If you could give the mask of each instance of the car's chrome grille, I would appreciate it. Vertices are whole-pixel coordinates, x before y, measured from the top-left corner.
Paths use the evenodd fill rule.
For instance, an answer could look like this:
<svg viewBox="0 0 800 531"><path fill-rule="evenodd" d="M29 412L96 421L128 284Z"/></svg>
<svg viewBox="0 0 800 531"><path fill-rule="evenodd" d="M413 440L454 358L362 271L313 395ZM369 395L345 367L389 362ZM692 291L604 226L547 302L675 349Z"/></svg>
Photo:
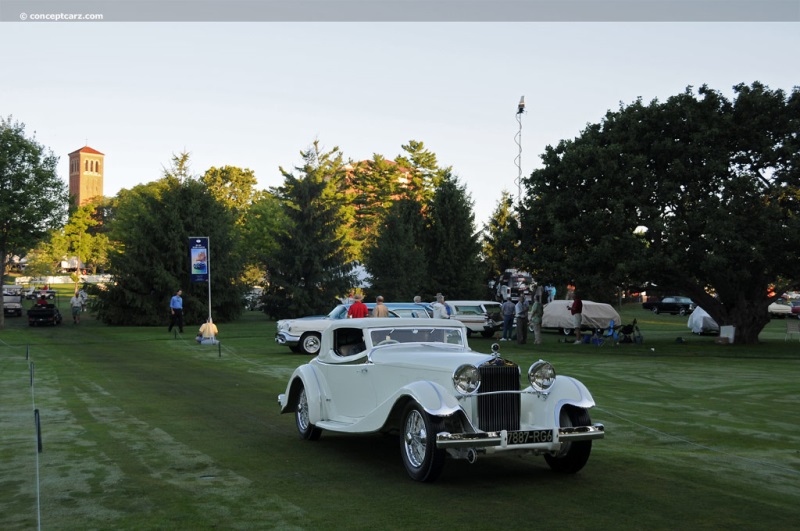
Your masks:
<svg viewBox="0 0 800 531"><path fill-rule="evenodd" d="M481 384L477 401L478 405L478 424L480 429L484 431L519 430L520 422L520 394L516 392L507 393L487 394L502 391L519 391L519 369L517 365L507 362L497 365L484 365L480 367L481 379Z"/></svg>

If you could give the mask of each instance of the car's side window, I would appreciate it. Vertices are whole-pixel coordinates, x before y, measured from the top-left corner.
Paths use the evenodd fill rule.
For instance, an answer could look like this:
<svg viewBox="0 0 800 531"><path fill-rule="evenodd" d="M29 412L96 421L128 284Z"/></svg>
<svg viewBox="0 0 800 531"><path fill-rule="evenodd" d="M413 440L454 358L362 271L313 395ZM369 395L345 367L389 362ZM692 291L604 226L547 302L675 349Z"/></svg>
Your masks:
<svg viewBox="0 0 800 531"><path fill-rule="evenodd" d="M347 357L366 351L366 346L362 330L357 328L341 328L336 331L334 339L334 350L338 356Z"/></svg>

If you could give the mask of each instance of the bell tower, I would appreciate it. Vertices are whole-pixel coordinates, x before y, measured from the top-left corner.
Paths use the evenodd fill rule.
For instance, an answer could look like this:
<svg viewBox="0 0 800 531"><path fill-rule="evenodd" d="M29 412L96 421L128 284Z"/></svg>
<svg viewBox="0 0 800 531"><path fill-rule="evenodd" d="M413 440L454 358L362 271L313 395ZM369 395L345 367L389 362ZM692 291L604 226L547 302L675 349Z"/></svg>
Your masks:
<svg viewBox="0 0 800 531"><path fill-rule="evenodd" d="M83 206L95 198L103 196L104 154L88 146L84 147L69 154L69 194L75 197L76 205Z"/></svg>

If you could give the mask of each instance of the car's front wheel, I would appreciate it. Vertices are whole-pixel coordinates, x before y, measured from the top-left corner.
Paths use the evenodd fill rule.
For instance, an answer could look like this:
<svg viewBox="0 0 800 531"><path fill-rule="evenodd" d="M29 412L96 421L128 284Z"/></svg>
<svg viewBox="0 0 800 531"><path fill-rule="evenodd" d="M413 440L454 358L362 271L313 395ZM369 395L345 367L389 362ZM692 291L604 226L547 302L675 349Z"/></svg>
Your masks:
<svg viewBox="0 0 800 531"><path fill-rule="evenodd" d="M584 467L588 460L591 450L592 440L586 440L584 441L573 441L564 443L561 450L556 454L546 454L545 459L552 470L563 473L576 473ZM583 408L567 407L562 407L560 414L560 427L591 426L591 419L587 410Z"/></svg>
<svg viewBox="0 0 800 531"><path fill-rule="evenodd" d="M401 454L404 465L410 477L415 480L425 482L431 482L438 478L443 468L446 456L446 450L436 448L436 434L443 429L442 421L424 411L419 404L412 402L406 406L402 418L401 443Z"/></svg>
<svg viewBox="0 0 800 531"><path fill-rule="evenodd" d="M681 316L685 316L688 312L686 308L685 307L681 307L679 311L679 313Z"/></svg>
<svg viewBox="0 0 800 531"><path fill-rule="evenodd" d="M295 408L295 415L296 423L299 434L302 439L311 440L318 440L321 434L321 429L312 424L309 419L309 411L306 391L303 385L301 384Z"/></svg>
<svg viewBox="0 0 800 531"><path fill-rule="evenodd" d="M658 315L659 313L659 308L657 306L653 306L651 311L652 311L653 314Z"/></svg>
<svg viewBox="0 0 800 531"><path fill-rule="evenodd" d="M319 352L321 345L321 337L319 333L308 332L301 337L300 346L303 353L310 355L315 355Z"/></svg>

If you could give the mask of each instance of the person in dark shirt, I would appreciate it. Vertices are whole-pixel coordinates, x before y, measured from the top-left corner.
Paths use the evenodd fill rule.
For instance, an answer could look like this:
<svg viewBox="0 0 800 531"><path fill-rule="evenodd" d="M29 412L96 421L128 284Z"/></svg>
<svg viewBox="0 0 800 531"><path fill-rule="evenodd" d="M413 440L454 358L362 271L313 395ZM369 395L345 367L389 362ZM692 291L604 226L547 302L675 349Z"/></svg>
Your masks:
<svg viewBox="0 0 800 531"><path fill-rule="evenodd" d="M581 331L582 315L582 302L576 290L573 290L574 298L569 308L571 313L576 337L575 344L580 344L582 337Z"/></svg>

